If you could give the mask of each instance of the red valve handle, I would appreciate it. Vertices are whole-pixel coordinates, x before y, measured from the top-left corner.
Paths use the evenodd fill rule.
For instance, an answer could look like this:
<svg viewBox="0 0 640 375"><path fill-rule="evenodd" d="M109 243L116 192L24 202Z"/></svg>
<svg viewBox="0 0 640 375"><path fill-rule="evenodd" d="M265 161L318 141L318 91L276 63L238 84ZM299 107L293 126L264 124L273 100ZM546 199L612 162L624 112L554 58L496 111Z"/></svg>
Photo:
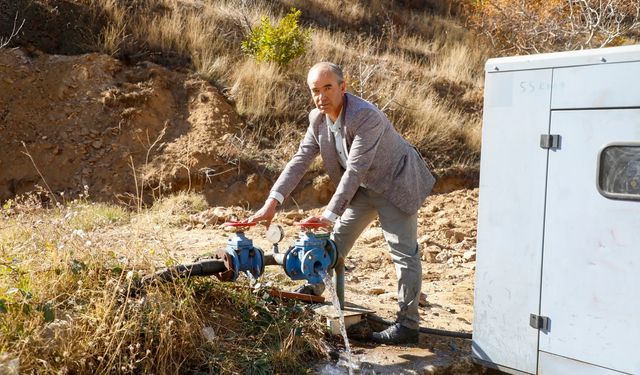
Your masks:
<svg viewBox="0 0 640 375"><path fill-rule="evenodd" d="M293 224L302 228L315 228L326 227L326 225L322 223L316 222L294 222Z"/></svg>
<svg viewBox="0 0 640 375"><path fill-rule="evenodd" d="M223 223L223 226L240 227L249 227L254 226L258 223L254 222L244 222L231 221Z"/></svg>

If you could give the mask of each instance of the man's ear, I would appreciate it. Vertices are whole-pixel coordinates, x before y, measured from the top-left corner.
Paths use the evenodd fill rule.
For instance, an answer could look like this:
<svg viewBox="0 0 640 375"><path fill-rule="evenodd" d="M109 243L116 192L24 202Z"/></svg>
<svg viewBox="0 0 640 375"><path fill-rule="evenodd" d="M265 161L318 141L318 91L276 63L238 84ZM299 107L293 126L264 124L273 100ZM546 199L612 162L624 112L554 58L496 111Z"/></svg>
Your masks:
<svg viewBox="0 0 640 375"><path fill-rule="evenodd" d="M340 85L341 92L344 94L346 91L346 81L343 81Z"/></svg>

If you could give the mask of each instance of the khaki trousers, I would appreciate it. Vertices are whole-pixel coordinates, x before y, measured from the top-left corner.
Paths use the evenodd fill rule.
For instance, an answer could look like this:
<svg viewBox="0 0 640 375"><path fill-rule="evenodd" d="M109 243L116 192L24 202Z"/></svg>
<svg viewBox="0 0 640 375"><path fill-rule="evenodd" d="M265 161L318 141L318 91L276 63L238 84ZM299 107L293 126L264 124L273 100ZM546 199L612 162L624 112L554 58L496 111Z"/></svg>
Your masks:
<svg viewBox="0 0 640 375"><path fill-rule="evenodd" d="M397 315L397 322L404 326L414 329L419 327L420 319L418 310L422 279L422 273L419 248L417 242L417 213L408 215L400 210L379 194L365 188L360 187L343 215L337 220L330 238L335 241L338 253L345 258L357 239L366 227L378 216L392 259L395 265L398 284L398 292L399 311Z"/></svg>

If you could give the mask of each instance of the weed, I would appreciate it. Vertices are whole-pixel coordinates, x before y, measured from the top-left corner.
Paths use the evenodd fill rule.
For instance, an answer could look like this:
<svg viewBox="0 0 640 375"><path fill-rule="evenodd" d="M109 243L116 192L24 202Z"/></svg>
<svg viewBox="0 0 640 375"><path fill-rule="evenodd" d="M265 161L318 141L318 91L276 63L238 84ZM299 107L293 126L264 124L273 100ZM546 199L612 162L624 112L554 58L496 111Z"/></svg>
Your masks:
<svg viewBox="0 0 640 375"><path fill-rule="evenodd" d="M193 196L184 195L166 199L152 213L147 208L138 213L107 205L73 201L52 209L21 207L17 200L11 203L12 212L0 225L0 346L4 355L0 358L0 369L17 369L21 373L182 373L187 372L228 373L301 372L307 367L306 361L321 355L322 329L307 309L272 298L264 290L247 288L239 284L224 284L208 278L182 280L149 286L144 294L134 293L142 274L151 272L159 262L172 260L149 254L148 244L138 238L127 241L106 241L101 234L129 221L136 224L143 215L181 214L197 210L205 203ZM297 327L304 327L306 344L292 346L289 333ZM159 221L160 231L166 223Z"/></svg>

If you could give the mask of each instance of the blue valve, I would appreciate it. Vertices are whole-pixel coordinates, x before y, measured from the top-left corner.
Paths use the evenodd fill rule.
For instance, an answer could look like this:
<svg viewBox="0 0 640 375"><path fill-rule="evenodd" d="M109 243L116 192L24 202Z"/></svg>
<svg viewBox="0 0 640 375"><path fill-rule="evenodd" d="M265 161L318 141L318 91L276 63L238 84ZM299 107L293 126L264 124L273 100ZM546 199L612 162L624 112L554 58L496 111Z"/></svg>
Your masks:
<svg viewBox="0 0 640 375"><path fill-rule="evenodd" d="M334 242L329 239L329 234L316 234L312 232L301 233L299 238L295 241L294 246L285 253L284 260L284 269L286 274L293 280L306 280L310 283L314 284L323 282L321 273L326 273L328 270L333 268L337 260L337 250Z"/></svg>
<svg viewBox="0 0 640 375"><path fill-rule="evenodd" d="M223 259L227 270L223 277L224 281L235 281L241 272L248 272L256 279L263 275L265 264L263 251L259 248L253 246L253 241L245 236L243 231L239 230L234 236L228 239L226 249L218 252L217 257ZM225 223L229 226L239 227L248 226L241 223Z"/></svg>

